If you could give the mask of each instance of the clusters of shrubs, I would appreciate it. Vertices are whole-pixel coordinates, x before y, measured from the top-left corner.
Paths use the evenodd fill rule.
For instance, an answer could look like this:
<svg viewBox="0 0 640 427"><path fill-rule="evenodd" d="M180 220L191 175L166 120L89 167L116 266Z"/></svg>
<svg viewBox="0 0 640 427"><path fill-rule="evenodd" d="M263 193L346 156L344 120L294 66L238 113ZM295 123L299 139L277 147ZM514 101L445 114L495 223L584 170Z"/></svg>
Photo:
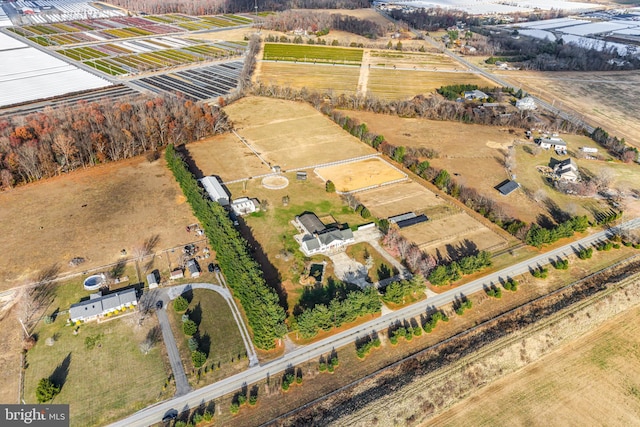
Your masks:
<svg viewBox="0 0 640 427"><path fill-rule="evenodd" d="M447 265L439 265L433 269L428 278L431 283L436 286L445 285L460 279L463 274L471 274L484 268L488 267L492 264L489 253L485 251L481 251L476 255L472 255L464 257Z"/></svg>
<svg viewBox="0 0 640 427"><path fill-rule="evenodd" d="M242 406L248 403L248 404L252 406L256 405L258 397L257 388L254 388L254 392L249 393L248 391L244 390L242 392L236 393L232 400L230 407L230 412L233 414L237 414Z"/></svg>
<svg viewBox="0 0 640 427"><path fill-rule="evenodd" d="M168 145L165 155L169 168L173 173L193 211L203 228L211 246L216 251L218 263L225 274L228 283L244 308L256 347L263 349L274 348L276 339L282 337L286 331L285 319L286 315L284 310L279 304L279 298L275 291L266 283L259 265L252 257L247 243L233 225L225 209L217 203L209 200L204 196L203 191L183 160L178 154L173 145Z"/></svg>
<svg viewBox="0 0 640 427"><path fill-rule="evenodd" d="M291 385L296 384L302 384L303 379L302 377L302 373L301 369L298 369L297 373L293 372L286 372L283 377L281 385L283 391L287 391Z"/></svg>
<svg viewBox="0 0 640 427"><path fill-rule="evenodd" d="M598 244L595 246L597 251L608 251L612 249L620 249L621 247L620 243L615 243L610 240L605 241L607 242L602 242Z"/></svg>
<svg viewBox="0 0 640 427"><path fill-rule="evenodd" d="M371 213L370 212L364 205L360 204L356 207L355 212L358 214L364 219L367 219L371 217Z"/></svg>
<svg viewBox="0 0 640 427"><path fill-rule="evenodd" d="M589 222L586 216L577 216L559 224L555 227L551 229L543 228L536 224L532 224L525 237L525 243L532 246L539 248L543 245L552 243L560 239L573 236L574 232L583 232L589 227Z"/></svg>
<svg viewBox="0 0 640 427"><path fill-rule="evenodd" d="M422 336L422 328L417 325L415 326L403 326L393 329L389 334L389 340L392 345L397 345L399 339L402 338L406 339L406 341L411 341L413 338L413 336Z"/></svg>
<svg viewBox="0 0 640 427"><path fill-rule="evenodd" d="M381 344L381 339L375 334L356 341L356 354L359 359L364 359L369 352L370 352L372 348L379 348Z"/></svg>
<svg viewBox="0 0 640 427"><path fill-rule="evenodd" d="M518 284L517 280L511 278L503 284L503 287L507 290L514 292L516 292L518 288Z"/></svg>
<svg viewBox="0 0 640 427"><path fill-rule="evenodd" d="M395 304L399 304L403 303L406 297L423 292L426 288L426 283L424 278L421 274L416 274L409 280L404 280L393 282L386 286L383 290L383 295L382 299L386 302L390 302Z"/></svg>
<svg viewBox="0 0 640 427"><path fill-rule="evenodd" d="M455 313L460 316L462 316L466 310L468 310L472 308L472 302L469 298L465 298L462 300L454 302Z"/></svg>
<svg viewBox="0 0 640 427"><path fill-rule="evenodd" d="M538 267L540 268L533 269L531 272L532 276L536 278L545 279L548 277L548 269L544 267Z"/></svg>
<svg viewBox="0 0 640 427"><path fill-rule="evenodd" d="M604 225L609 224L616 220L620 219L623 215L623 211L619 211L617 212L613 210L610 210L606 212L599 212L595 214L595 223L599 225Z"/></svg>
<svg viewBox="0 0 640 427"><path fill-rule="evenodd" d="M567 270L569 267L569 260L567 259L559 259L561 260L557 260L551 263L554 268L558 270Z"/></svg>
<svg viewBox="0 0 640 427"><path fill-rule="evenodd" d="M347 293L344 298L340 295L336 295L327 305L323 304L318 304L304 310L296 317L296 321L300 335L306 339L314 337L321 330L327 331L342 324L354 321L357 317L365 315L379 312L381 308L381 302L377 290L373 287L368 287L362 290L353 290Z"/></svg>
<svg viewBox="0 0 640 427"><path fill-rule="evenodd" d="M618 158L625 162L630 162L636 160L638 157L638 152L637 148L627 145L624 138L620 139L614 136L610 136L603 128L597 127L591 135L592 139L607 149Z"/></svg>
<svg viewBox="0 0 640 427"><path fill-rule="evenodd" d="M426 333L431 333L436 326L439 321L449 322L448 316L442 311L437 311L430 316L423 324L423 328Z"/></svg>
<svg viewBox="0 0 640 427"><path fill-rule="evenodd" d="M499 299L502 297L502 292L501 288L494 285L492 285L486 289L486 294L491 297L493 297Z"/></svg>
<svg viewBox="0 0 640 427"><path fill-rule="evenodd" d="M590 248L582 248L577 254L579 259L584 260L589 259L592 257L593 253L593 248L589 247Z"/></svg>
<svg viewBox="0 0 640 427"><path fill-rule="evenodd" d="M319 372L326 372L333 373L335 369L339 364L338 356L336 351L332 351L330 355L326 359L322 355L319 362Z"/></svg>
<svg viewBox="0 0 640 427"><path fill-rule="evenodd" d="M188 313L182 314L182 329L184 334L190 337L187 342L189 350L191 351L191 357L194 368L200 368L205 365L207 358L207 354L199 350L199 344L198 340L195 336L198 332L198 324L190 318ZM179 296L174 300L173 305L175 312L183 312L187 310L189 303L183 296Z"/></svg>

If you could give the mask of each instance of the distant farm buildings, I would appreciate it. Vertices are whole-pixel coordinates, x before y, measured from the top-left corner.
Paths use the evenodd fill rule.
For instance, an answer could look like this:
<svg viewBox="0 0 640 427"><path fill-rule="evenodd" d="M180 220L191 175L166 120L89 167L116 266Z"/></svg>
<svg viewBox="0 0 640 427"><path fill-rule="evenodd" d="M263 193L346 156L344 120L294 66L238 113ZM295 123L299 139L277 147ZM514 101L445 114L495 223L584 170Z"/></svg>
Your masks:
<svg viewBox="0 0 640 427"><path fill-rule="evenodd" d="M137 295L135 289L129 289L122 292L117 292L110 294L104 296L100 293L91 294L88 300L75 304L70 307L69 312L71 322L96 320L97 319L123 310L127 308L131 308L137 305Z"/></svg>
<svg viewBox="0 0 640 427"><path fill-rule="evenodd" d="M487 94L479 90L475 90L471 91L465 91L464 94L464 99L467 100L479 100L488 99L489 97Z"/></svg>
<svg viewBox="0 0 640 427"><path fill-rule="evenodd" d="M354 242L354 238L352 230L348 228L341 229L336 226L326 227L314 213L307 212L295 218L295 224L304 234L301 241L301 249L304 254L308 256L319 253L328 252L338 249Z"/></svg>
<svg viewBox="0 0 640 427"><path fill-rule="evenodd" d="M524 111L529 110L535 110L536 108L536 104L533 98L529 97L525 97L521 99L516 101L516 107L520 110Z"/></svg>
<svg viewBox="0 0 640 427"><path fill-rule="evenodd" d="M259 202L255 199L251 199L247 197L243 197L234 200L231 204L231 208L236 215L244 215L255 212L259 209Z"/></svg>
<svg viewBox="0 0 640 427"><path fill-rule="evenodd" d="M208 176L201 179L200 178L200 182L212 201L218 202L220 205L225 206L229 205L229 195L222 185L215 176Z"/></svg>
<svg viewBox="0 0 640 427"><path fill-rule="evenodd" d="M496 188L501 194L505 196L511 193L520 187L520 186L516 181L512 180L507 180L497 186Z"/></svg>
<svg viewBox="0 0 640 427"><path fill-rule="evenodd" d="M404 228L427 221L428 219L424 214L418 215L412 212L402 214L387 218L391 224L396 224L400 228Z"/></svg>
<svg viewBox="0 0 640 427"><path fill-rule="evenodd" d="M544 137L536 140L540 147L544 149L549 149L553 148L556 152L566 153L567 143L562 139L558 137Z"/></svg>
<svg viewBox="0 0 640 427"><path fill-rule="evenodd" d="M578 166L572 158L570 158L559 162L554 165L553 170L554 174L557 179L573 182L576 182L580 177L578 170Z"/></svg>

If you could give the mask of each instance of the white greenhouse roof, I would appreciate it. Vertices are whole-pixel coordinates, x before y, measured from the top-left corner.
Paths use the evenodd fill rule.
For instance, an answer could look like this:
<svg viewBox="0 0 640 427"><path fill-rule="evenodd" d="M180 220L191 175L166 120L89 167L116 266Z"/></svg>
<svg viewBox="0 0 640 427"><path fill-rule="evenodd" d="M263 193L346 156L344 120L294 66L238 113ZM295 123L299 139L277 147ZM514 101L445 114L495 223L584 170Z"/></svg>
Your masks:
<svg viewBox="0 0 640 427"><path fill-rule="evenodd" d="M104 87L113 84L107 80L89 73L37 49L32 47L22 47L17 45L13 48L7 48L4 42L13 43L15 39L0 33L0 45L3 49L0 53L0 106L4 106L67 94L68 93Z"/></svg>

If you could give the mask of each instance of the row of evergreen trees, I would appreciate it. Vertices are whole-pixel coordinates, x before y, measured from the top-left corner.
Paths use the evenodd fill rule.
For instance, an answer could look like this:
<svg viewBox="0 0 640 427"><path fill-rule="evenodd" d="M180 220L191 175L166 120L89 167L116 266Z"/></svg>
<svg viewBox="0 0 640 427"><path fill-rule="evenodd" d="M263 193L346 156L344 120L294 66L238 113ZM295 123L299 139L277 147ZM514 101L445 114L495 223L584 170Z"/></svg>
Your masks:
<svg viewBox="0 0 640 427"><path fill-rule="evenodd" d="M279 298L275 291L266 284L259 265L251 256L246 242L234 227L225 209L217 203L211 201L204 195L200 186L172 144L166 148L165 157L167 162L205 233L212 247L216 251L218 263L223 271L234 294L241 302L253 333L253 339L256 346L262 349L272 349L275 345L275 339L280 338L286 333L285 312L279 304Z"/></svg>

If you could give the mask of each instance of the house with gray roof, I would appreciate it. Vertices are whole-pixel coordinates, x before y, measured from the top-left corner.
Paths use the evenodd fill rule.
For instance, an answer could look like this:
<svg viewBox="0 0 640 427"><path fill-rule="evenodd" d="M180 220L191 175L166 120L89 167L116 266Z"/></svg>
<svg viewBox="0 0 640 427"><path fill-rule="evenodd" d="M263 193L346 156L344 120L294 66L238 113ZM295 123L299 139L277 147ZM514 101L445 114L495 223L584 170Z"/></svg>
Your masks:
<svg viewBox="0 0 640 427"><path fill-rule="evenodd" d="M572 158L568 158L555 164L553 168L554 173L557 179L574 182L578 181L580 177L577 164Z"/></svg>
<svg viewBox="0 0 640 427"><path fill-rule="evenodd" d="M304 254L308 256L320 253L331 252L354 242L354 238L352 230L348 228L341 229L336 226L326 227L314 213L308 212L296 217L295 224L304 234L301 241L301 249Z"/></svg>
<svg viewBox="0 0 640 427"><path fill-rule="evenodd" d="M123 310L137 305L137 295L135 289L128 289L121 292L117 292L103 296L100 292L90 295L89 299L73 305L69 308L70 322L95 320L108 314Z"/></svg>

